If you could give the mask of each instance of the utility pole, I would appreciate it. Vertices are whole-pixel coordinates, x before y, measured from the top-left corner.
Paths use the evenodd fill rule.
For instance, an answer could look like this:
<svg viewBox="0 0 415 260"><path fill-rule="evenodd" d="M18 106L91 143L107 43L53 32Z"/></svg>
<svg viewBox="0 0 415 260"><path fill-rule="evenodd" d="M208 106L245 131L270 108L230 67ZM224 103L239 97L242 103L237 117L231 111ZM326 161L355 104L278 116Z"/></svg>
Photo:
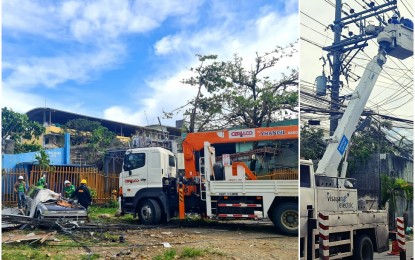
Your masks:
<svg viewBox="0 0 415 260"><path fill-rule="evenodd" d="M331 100L330 109L332 112L330 115L330 135L333 135L336 128L338 124L338 117L336 113L340 109L339 102L340 79L341 57L342 53L340 49L332 51L333 59L333 66L331 92ZM335 19L333 27L334 35L334 40L333 45L339 44L341 37L342 27L341 20L342 0L336 0L335 13Z"/></svg>
<svg viewBox="0 0 415 260"><path fill-rule="evenodd" d="M367 40L376 38L380 30L380 26L373 26L371 31L367 30L366 25L366 18L374 17L378 20L379 24L387 25L386 21L380 15L393 10L397 10L397 0L392 0L380 5L376 5L375 2L364 3L368 6L362 11L357 13L352 8L347 12L343 10L342 0L336 0L335 11L335 19L333 23L330 27L334 33L334 41L332 45L323 48L323 50L329 52L327 56L331 70L331 77L328 82L331 84L327 87L331 90L330 119L330 135L332 136L338 124L338 114L340 107L340 102L343 98L339 95L342 84L339 77L342 75L347 79L349 76L349 70L350 63L359 51L363 50L364 47L368 46ZM359 28L359 34L356 35L350 30L347 36L342 35L342 29L354 24ZM342 13L346 15L342 19Z"/></svg>

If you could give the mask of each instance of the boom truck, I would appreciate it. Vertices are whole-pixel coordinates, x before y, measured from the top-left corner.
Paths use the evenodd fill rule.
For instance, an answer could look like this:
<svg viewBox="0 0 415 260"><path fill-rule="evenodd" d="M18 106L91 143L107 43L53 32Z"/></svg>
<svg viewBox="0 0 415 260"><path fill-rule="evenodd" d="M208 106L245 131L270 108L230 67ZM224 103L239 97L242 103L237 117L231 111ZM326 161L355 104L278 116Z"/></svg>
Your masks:
<svg viewBox="0 0 415 260"><path fill-rule="evenodd" d="M413 56L413 23L407 20L405 23L393 22L384 27L382 31L378 33L377 38L379 45L378 53L368 64L359 83L351 97L348 105L333 136L329 138L327 148L314 174L313 162L304 160L300 160L300 190L301 194L300 211L300 259L340 259L346 257L354 257L351 259L373 259L373 252L383 252L388 250L389 246L388 235L388 218L386 210L374 210L366 207L364 201L358 200L357 191L354 186L357 180L346 178L347 163L345 159L340 174L337 169L347 149L352 135L356 129L358 122L367 101L385 62L388 55L400 59L404 59Z"/></svg>
<svg viewBox="0 0 415 260"><path fill-rule="evenodd" d="M211 144L219 144L245 142L254 142L268 140L298 139L298 125L291 126L263 127L259 128L189 133L183 141L182 146L183 153L174 154L168 150L158 147L138 148L127 150L124 160L123 169L119 177L121 208L122 214L129 213L139 217L142 224L156 224L169 221L173 217L179 216L183 220L186 212L196 212L213 219L257 219L270 218L277 230L285 234L292 235L298 235L298 175L295 179L275 180L258 180L255 174L243 162L235 162L223 165L216 162L215 148ZM179 175L175 160L184 165L183 172Z"/></svg>

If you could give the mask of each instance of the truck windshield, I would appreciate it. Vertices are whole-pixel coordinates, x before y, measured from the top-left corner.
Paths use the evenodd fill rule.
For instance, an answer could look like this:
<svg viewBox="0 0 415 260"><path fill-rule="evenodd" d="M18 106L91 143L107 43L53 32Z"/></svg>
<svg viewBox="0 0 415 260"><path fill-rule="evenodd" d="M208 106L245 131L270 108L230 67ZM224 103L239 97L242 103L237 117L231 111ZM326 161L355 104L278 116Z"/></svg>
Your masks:
<svg viewBox="0 0 415 260"><path fill-rule="evenodd" d="M126 154L124 160L124 171L127 171L143 167L145 164L145 153L129 153L131 154Z"/></svg>
<svg viewBox="0 0 415 260"><path fill-rule="evenodd" d="M170 155L169 156L169 166L174 167L175 165L175 160L174 156Z"/></svg>

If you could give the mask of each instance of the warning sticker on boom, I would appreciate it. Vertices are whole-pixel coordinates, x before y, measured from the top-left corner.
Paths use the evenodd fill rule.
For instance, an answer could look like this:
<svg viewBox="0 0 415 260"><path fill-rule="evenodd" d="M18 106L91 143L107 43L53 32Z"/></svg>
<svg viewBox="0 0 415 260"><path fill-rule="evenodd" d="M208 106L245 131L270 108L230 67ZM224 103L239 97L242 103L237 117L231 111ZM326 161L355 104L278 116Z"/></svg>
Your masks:
<svg viewBox="0 0 415 260"><path fill-rule="evenodd" d="M348 140L346 136L344 134L343 136L337 148L337 149L341 155L343 155L347 147L349 141Z"/></svg>

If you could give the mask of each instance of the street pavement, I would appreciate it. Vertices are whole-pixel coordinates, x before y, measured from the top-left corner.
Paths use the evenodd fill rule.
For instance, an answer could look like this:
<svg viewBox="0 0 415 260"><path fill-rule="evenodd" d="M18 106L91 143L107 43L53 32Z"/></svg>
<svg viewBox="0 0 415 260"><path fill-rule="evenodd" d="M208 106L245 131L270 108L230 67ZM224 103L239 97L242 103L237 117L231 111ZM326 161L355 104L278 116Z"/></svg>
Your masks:
<svg viewBox="0 0 415 260"><path fill-rule="evenodd" d="M388 255L388 254L391 250L392 246L390 243L390 250L387 252L386 252L379 254L375 253L373 259L392 259L399 260L400 258L398 254L398 256L394 255ZM406 259L413 259L414 249L413 245L413 241L407 241L406 244Z"/></svg>

